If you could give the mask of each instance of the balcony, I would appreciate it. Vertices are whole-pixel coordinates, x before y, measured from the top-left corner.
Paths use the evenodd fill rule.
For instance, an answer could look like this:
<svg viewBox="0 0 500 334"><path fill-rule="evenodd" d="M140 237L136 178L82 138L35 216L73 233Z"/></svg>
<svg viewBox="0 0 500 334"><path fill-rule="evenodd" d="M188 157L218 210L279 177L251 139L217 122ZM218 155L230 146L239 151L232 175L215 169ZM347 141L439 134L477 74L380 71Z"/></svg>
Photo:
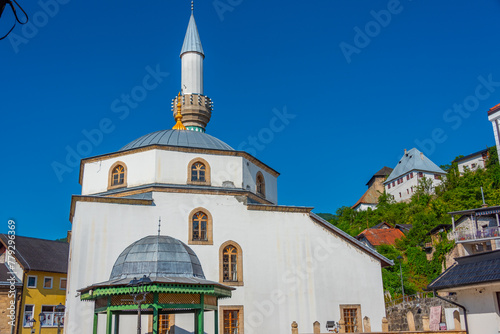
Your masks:
<svg viewBox="0 0 500 334"><path fill-rule="evenodd" d="M470 241L487 240L491 239L500 238L500 226L495 226L493 227L483 228L479 230L459 230L451 232L447 235L450 240L455 240L457 243Z"/></svg>

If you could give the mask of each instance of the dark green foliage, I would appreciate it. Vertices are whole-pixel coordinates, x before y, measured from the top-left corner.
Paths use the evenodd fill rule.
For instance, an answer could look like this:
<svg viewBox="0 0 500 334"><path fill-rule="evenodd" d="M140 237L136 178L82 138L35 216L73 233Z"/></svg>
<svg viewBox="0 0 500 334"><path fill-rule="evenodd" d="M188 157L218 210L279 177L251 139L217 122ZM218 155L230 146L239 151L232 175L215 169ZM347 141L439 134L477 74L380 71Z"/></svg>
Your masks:
<svg viewBox="0 0 500 334"><path fill-rule="evenodd" d="M328 216L328 221L353 236L357 235L365 229L380 223L385 222L393 226L397 224L410 224L414 226L407 235L396 242L395 246L384 245L376 248L381 254L394 261L395 266L382 269L384 288L396 297L401 294L401 285L398 256L403 256L402 268L404 283L405 293L410 294L420 291L441 273L446 254L454 248L454 242L448 240L444 232L440 237L440 241L434 245L434 253L429 262L423 247L425 243L431 241L428 232L439 224L451 224L451 218L448 212L457 211L481 207L482 203L481 187L483 187L485 201L489 206L500 205L500 169L496 146L489 149L489 157L486 163L486 169L480 169L474 172L467 171L460 175L456 161L458 157L450 164L445 166L447 174L443 181L442 185L435 189L435 195L431 190L432 180L421 179L420 185L409 202L395 203L391 197L384 193L379 198L379 203L377 209L357 212L348 207L342 207L338 209L335 215Z"/></svg>

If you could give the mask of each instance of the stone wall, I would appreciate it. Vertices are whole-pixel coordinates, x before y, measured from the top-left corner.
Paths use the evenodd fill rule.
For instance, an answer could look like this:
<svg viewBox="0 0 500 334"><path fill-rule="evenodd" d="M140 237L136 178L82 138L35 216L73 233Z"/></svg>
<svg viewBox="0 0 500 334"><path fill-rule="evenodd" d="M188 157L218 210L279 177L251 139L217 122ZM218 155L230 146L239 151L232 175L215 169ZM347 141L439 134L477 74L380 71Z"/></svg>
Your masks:
<svg viewBox="0 0 500 334"><path fill-rule="evenodd" d="M11 315L9 310L11 299L8 294L8 290L2 289L0 292L0 333L4 333L7 334L11 333L12 329L11 325L9 323L10 319L6 316ZM20 312L19 313L20 302L19 294L17 299L16 314L16 322L15 320L16 327L14 333L17 333L17 322Z"/></svg>
<svg viewBox="0 0 500 334"><path fill-rule="evenodd" d="M399 304L386 308L387 319L389 324L389 331L406 331L413 330L420 331L424 330L423 321L424 316L429 317L431 307L436 306L442 306L442 308L455 308L457 307L438 298L434 297L432 298L425 298ZM445 323L444 313L442 311L441 321ZM414 328L410 328L413 319ZM452 300L454 299L450 297L445 297Z"/></svg>

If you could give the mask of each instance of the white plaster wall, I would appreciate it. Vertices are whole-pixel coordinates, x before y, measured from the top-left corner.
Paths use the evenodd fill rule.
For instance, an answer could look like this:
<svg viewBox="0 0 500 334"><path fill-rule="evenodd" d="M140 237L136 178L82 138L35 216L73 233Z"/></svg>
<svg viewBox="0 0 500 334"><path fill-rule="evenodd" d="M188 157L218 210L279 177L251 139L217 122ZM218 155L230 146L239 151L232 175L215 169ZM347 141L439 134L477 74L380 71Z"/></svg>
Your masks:
<svg viewBox="0 0 500 334"><path fill-rule="evenodd" d="M86 163L83 170L83 176L82 195L96 194L107 191L109 171L115 162L122 161L127 167L127 178L126 183L129 188L147 184L158 183L182 185L186 185L189 175L188 168L189 162L196 158L202 158L210 165L211 173L211 186L222 187L225 181L231 181L236 188L248 190L256 193L256 176L258 171L262 172L266 183L266 198L273 203L277 203L277 178L242 157L192 153L160 150L150 150L143 152L135 153L113 158L104 159L96 162Z"/></svg>
<svg viewBox="0 0 500 334"><path fill-rule="evenodd" d="M266 199L275 204L279 203L278 202L277 187L277 178L254 164L243 158L243 189L248 190L254 193L257 193L256 188L256 181L257 173L260 171L264 177L265 185Z"/></svg>
<svg viewBox="0 0 500 334"><path fill-rule="evenodd" d="M82 195L85 195L106 192L108 187L109 170L114 163L120 161L126 164L127 170L127 186L132 187L155 182L155 171L156 149L132 154L125 155L113 158L104 158L98 161L85 164L83 170Z"/></svg>
<svg viewBox="0 0 500 334"><path fill-rule="evenodd" d="M387 193L393 196L395 201L398 202L410 200L413 195L416 191L419 183L418 173L419 171L413 171L413 177L408 180L406 178L409 173L403 175L403 183L397 184L397 179L394 180L396 186L392 186L392 180L391 183L391 188L389 189L387 184L385 185L385 189ZM434 173L423 172L423 176L433 181L433 187L435 187L442 183L442 180L434 179ZM413 186L413 191L411 190ZM441 177L445 177L444 175Z"/></svg>
<svg viewBox="0 0 500 334"><path fill-rule="evenodd" d="M182 71L181 80L182 94L203 94L203 56L198 53L194 52L187 52L182 55L181 60L182 66L181 64Z"/></svg>
<svg viewBox="0 0 500 334"><path fill-rule="evenodd" d="M485 167L485 162L480 153L478 156L474 156L469 158L469 159L463 161L458 164L458 168L460 173L464 173L465 172L464 167L467 166L469 170L470 171L474 171L480 168L484 169ZM473 169L472 164L476 165Z"/></svg>
<svg viewBox="0 0 500 334"><path fill-rule="evenodd" d="M500 319L498 306L498 302L496 296L496 291L500 291L500 283L483 286L472 287L456 291L457 293L457 303L458 303L466 307L469 330L470 334L498 334L500 331ZM464 323L462 315L461 323Z"/></svg>
<svg viewBox="0 0 500 334"><path fill-rule="evenodd" d="M289 333L292 321L298 321L301 332L312 332L312 323L319 320L323 327L327 320L339 321L340 317L339 304L361 304L362 317L369 316L374 331L381 330L381 320L385 315L381 271L379 261L312 221L307 214L252 211L232 196L154 193L155 206L147 206L80 202L76 205L71 246L72 256L67 294L67 333L92 333L92 303L82 302L76 296L76 290L108 279L113 265L119 255L127 246L143 237L157 234L158 216L162 216L162 234L171 236L187 243L188 237L188 213L195 207L202 206L212 213L214 245L190 245L199 257L207 279L217 281L219 277L219 249L222 243L232 239L242 247L244 286L236 288L231 299L220 300L220 305L244 305L245 333ZM192 317L176 317L176 325L187 329L192 328ZM213 333L213 313L207 313L206 333Z"/></svg>

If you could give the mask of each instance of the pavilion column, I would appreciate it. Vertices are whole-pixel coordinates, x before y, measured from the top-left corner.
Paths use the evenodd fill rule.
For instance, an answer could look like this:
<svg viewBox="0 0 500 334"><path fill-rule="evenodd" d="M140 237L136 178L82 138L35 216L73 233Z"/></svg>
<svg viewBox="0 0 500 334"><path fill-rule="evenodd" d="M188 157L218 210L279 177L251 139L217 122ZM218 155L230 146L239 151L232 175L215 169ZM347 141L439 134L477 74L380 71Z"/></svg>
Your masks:
<svg viewBox="0 0 500 334"><path fill-rule="evenodd" d="M98 324L98 313L94 313L93 328L93 334L97 334Z"/></svg>
<svg viewBox="0 0 500 334"><path fill-rule="evenodd" d="M153 317L153 334L158 334L159 332L159 319L158 300L158 293L154 293L154 298Z"/></svg>
<svg viewBox="0 0 500 334"><path fill-rule="evenodd" d="M204 334L204 296L202 293L200 296L200 309L197 313L197 334Z"/></svg>
<svg viewBox="0 0 500 334"><path fill-rule="evenodd" d="M155 306L153 309L153 334L158 334L159 332L158 328L159 326L159 320L158 322L159 315L158 308Z"/></svg>
<svg viewBox="0 0 500 334"><path fill-rule="evenodd" d="M115 319L114 330L114 334L119 334L119 322L120 316L119 314L115 314Z"/></svg>
<svg viewBox="0 0 500 334"><path fill-rule="evenodd" d="M108 307L107 312L106 329L106 334L112 334L112 313L110 309Z"/></svg>
<svg viewBox="0 0 500 334"><path fill-rule="evenodd" d="M218 334L219 332L219 323L218 314L218 310L215 310L214 313L214 334Z"/></svg>

